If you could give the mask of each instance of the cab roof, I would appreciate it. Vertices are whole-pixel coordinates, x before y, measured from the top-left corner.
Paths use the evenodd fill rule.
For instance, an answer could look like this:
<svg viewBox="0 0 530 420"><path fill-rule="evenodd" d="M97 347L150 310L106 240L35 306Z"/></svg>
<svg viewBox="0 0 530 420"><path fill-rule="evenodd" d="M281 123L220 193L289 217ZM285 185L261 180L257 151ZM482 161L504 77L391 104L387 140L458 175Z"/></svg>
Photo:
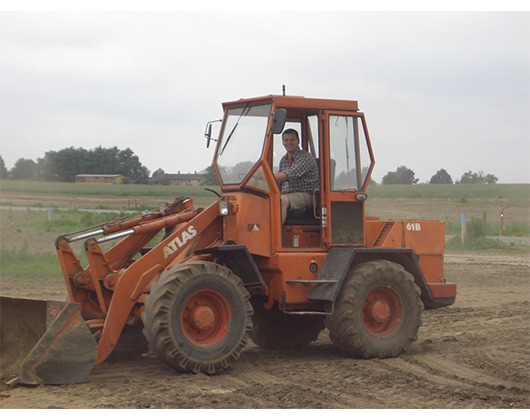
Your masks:
<svg viewBox="0 0 530 420"><path fill-rule="evenodd" d="M248 103L260 104L263 103L272 103L275 108L294 108L301 109L345 111L359 111L358 102L354 100L321 99L317 98L308 98L301 96L279 95L269 95L250 98L242 98L238 100L222 102L223 110L234 107L243 106Z"/></svg>

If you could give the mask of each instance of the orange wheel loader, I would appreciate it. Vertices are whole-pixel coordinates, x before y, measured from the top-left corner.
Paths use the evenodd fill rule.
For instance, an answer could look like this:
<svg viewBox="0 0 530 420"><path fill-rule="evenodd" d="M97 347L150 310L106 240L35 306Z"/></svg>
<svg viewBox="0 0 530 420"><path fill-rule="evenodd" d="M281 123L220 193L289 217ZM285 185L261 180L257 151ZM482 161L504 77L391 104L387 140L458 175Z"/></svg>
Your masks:
<svg viewBox="0 0 530 420"><path fill-rule="evenodd" d="M40 302L39 328L28 322L27 329L35 336L19 349L12 335L21 331L8 331L10 322L2 322L1 356L17 355L3 363L3 369L12 371L25 384L60 384L86 381L92 368L110 358L133 360L149 350L178 372L217 373L229 367L241 354L249 339L265 349L289 349L309 345L327 327L331 341L344 353L357 358L386 358L400 356L417 337L424 309L434 309L455 303L456 285L444 281L444 223L424 220L381 220L366 214L367 189L375 161L364 114L359 110L357 101L307 98L282 94L243 99L223 103L224 116L214 139L211 122L206 125L207 146L216 143L212 166L222 192L208 208L196 208L191 198L181 196L164 208L56 238L56 247L70 301L46 319L47 303ZM313 191L312 207L288 213L282 224L280 189L274 175L284 152L281 132L289 127L298 130L301 148L314 156L319 170L319 187ZM31 317L28 312L15 311L24 304L4 297L2 301L2 319ZM73 249L81 243L87 263L82 265Z"/></svg>

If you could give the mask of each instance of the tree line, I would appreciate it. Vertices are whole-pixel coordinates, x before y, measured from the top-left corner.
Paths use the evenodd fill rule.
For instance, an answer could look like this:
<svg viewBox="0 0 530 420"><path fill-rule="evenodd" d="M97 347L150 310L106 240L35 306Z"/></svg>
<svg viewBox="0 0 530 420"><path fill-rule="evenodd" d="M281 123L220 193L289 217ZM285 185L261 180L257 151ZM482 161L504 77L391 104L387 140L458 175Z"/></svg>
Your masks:
<svg viewBox="0 0 530 420"><path fill-rule="evenodd" d="M71 147L56 151L47 151L43 157L36 160L22 158L17 161L12 169L8 171L3 160L0 155L0 179L57 181L62 182L74 182L76 174L113 174L125 176L125 182L140 184L147 184L149 180L149 170L141 164L139 159L130 148L121 150L116 147L104 148L100 146L92 150ZM395 184L417 184L419 179L415 177L414 171L404 166L400 166L394 171L389 171L382 179L382 184L386 185ZM475 172L470 170L462 175L455 183L466 184L496 184L498 179L494 174L485 174L481 171ZM429 184L453 184L453 179L443 167L431 177ZM202 185L216 185L217 183L212 167L208 166Z"/></svg>
<svg viewBox="0 0 530 420"><path fill-rule="evenodd" d="M414 171L404 166L400 166L394 171L389 171L382 179L382 184L388 185L393 184L418 184L419 179L415 177ZM464 173L455 183L460 184L497 184L498 179L494 174L488 174L484 175L483 171L476 172L470 171ZM446 170L442 168L435 173L430 179L429 184L453 184L453 180Z"/></svg>
<svg viewBox="0 0 530 420"><path fill-rule="evenodd" d="M83 174L118 174L124 177L124 182L140 184L146 184L149 179L149 170L141 164L139 159L130 148L121 150L116 147L104 148L100 146L92 150L71 147L56 151L47 151L43 157L36 160L20 158L9 172L6 167L4 161L0 155L0 177L4 179L25 180L35 180L65 182L74 182L76 175Z"/></svg>

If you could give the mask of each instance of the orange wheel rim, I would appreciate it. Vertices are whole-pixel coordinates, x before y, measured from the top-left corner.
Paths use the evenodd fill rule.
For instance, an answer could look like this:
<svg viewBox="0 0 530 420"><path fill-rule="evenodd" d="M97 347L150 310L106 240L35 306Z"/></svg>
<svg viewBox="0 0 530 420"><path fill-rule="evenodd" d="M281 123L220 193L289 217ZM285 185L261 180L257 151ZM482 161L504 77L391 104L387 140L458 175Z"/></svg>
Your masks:
<svg viewBox="0 0 530 420"><path fill-rule="evenodd" d="M372 335L380 337L387 337L395 333L401 324L403 317L403 306L399 295L392 288L386 287L378 287L370 292L364 301L362 311L364 324L367 329Z"/></svg>
<svg viewBox="0 0 530 420"><path fill-rule="evenodd" d="M209 347L220 343L224 340L228 333L228 327L231 317L230 305L224 296L213 290L201 290L193 294L186 302L181 317L181 324L183 333L186 338L196 346L203 347Z"/></svg>

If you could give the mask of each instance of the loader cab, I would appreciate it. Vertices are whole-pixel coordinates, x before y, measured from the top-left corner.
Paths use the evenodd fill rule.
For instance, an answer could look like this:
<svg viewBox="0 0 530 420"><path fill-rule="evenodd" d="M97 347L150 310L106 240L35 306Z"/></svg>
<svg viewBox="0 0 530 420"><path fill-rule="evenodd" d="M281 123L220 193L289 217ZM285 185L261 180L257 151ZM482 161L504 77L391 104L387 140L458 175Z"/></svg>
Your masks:
<svg viewBox="0 0 530 420"><path fill-rule="evenodd" d="M224 218L224 238L246 245L252 254L269 257L279 249L308 248L326 248L333 245L364 246L364 202L370 175L374 165L374 161L364 116L358 110L356 101L322 100L288 96L270 96L222 104L225 112L214 157L213 167L225 198L237 202L238 213ZM279 162L285 151L282 142L282 132L288 128L293 128L299 133L300 147L313 155L317 161L320 173L320 188L314 192L314 206L303 214L292 216L288 214L285 224L281 224L280 203L280 191L273 174L278 170Z"/></svg>

